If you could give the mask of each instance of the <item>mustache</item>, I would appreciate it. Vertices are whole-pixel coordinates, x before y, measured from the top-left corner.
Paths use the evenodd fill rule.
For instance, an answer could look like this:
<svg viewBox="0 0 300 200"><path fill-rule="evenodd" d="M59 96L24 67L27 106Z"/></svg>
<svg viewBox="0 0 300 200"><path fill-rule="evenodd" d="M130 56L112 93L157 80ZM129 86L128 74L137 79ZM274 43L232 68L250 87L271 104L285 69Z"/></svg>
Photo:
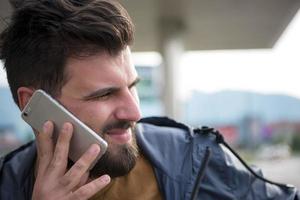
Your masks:
<svg viewBox="0 0 300 200"><path fill-rule="evenodd" d="M129 121L118 121L111 123L105 126L102 130L103 133L107 132L113 129L125 129L134 128L135 124L135 122Z"/></svg>

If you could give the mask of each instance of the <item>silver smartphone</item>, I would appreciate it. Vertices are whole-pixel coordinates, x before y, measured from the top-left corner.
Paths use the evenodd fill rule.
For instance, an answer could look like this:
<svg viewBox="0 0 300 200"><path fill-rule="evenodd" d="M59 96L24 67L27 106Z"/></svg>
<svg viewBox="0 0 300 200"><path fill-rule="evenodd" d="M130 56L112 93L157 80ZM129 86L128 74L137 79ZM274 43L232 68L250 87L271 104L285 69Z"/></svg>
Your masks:
<svg viewBox="0 0 300 200"><path fill-rule="evenodd" d="M44 123L49 120L54 123L54 129L53 138L55 143L59 133L62 127L65 122L70 122L73 126L73 134L72 138L70 142L69 154L69 158L75 163L91 145L95 143L99 145L101 150L99 154L95 160L90 167L91 169L95 164L105 152L107 148L107 142L104 140L96 133L77 118L70 112L58 102L54 99L48 94L42 90L36 90L26 106L21 113L22 118L33 128L39 132L42 132Z"/></svg>

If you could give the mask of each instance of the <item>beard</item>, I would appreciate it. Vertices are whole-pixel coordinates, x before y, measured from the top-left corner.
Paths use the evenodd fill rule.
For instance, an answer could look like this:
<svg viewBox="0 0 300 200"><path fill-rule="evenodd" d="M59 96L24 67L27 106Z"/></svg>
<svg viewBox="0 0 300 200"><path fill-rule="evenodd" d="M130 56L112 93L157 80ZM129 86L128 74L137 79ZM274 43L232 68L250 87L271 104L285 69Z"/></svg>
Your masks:
<svg viewBox="0 0 300 200"><path fill-rule="evenodd" d="M120 121L108 125L104 127L102 132L103 134L107 133L111 129L118 128L127 129L131 129L132 139L130 143L122 144L108 143L108 148L104 155L99 159L94 166L90 171L90 177L95 178L99 177L105 174L107 174L112 178L123 176L127 174L132 170L136 163L137 158L139 153L137 145L134 126L136 125L132 122L126 122Z"/></svg>

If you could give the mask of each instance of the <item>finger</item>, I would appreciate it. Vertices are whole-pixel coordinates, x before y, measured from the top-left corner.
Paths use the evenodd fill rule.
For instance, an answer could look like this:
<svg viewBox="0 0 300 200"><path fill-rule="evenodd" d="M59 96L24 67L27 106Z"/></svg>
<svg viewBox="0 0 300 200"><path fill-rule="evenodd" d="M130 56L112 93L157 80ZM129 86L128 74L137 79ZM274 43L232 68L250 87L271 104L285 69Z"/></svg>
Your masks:
<svg viewBox="0 0 300 200"><path fill-rule="evenodd" d="M90 198L94 195L99 191L109 184L111 179L110 178L108 175L104 175L100 177L79 188L79 189L72 193L72 199L86 199Z"/></svg>
<svg viewBox="0 0 300 200"><path fill-rule="evenodd" d="M72 190L75 191L81 187L86 184L89 178L89 172L87 172L83 174L78 185Z"/></svg>
<svg viewBox="0 0 300 200"><path fill-rule="evenodd" d="M38 159L38 171L37 171L40 175L44 174L49 164L52 159L53 153L53 142L52 138L54 127L53 123L50 121L48 121L44 123L43 127L43 131L38 133L36 139L37 139Z"/></svg>
<svg viewBox="0 0 300 200"><path fill-rule="evenodd" d="M51 173L56 177L64 174L67 166L69 149L70 141L72 136L73 128L71 123L64 123L64 124L61 130L60 131L55 148L54 152L53 157L49 166L49 173Z"/></svg>
<svg viewBox="0 0 300 200"><path fill-rule="evenodd" d="M100 147L96 144L92 144L89 149L83 154L79 160L75 162L75 163L71 168L64 176L61 180L61 184L71 190L79 184L82 177L88 170L93 161L95 160L100 151Z"/></svg>

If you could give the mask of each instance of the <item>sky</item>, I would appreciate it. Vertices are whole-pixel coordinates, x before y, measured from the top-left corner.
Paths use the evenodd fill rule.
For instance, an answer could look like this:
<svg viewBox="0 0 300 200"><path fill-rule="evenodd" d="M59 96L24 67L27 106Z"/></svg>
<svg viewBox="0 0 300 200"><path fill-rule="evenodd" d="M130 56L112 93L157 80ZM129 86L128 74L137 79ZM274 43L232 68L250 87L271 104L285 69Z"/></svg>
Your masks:
<svg viewBox="0 0 300 200"><path fill-rule="evenodd" d="M193 89L205 92L215 92L221 90L247 90L264 93L277 93L300 97L300 61L299 57L300 47L300 14L299 11L282 35L276 44L273 49L249 50L233 50L213 51L191 52L186 53L183 57L181 67L181 88L189 88L188 92Z"/></svg>
<svg viewBox="0 0 300 200"><path fill-rule="evenodd" d="M276 44L273 49L232 50L204 51L199 51L187 52L182 55L179 71L179 95L186 97L194 90L198 90L204 92L214 92L222 90L245 90L269 94L271 93L291 95L300 98L300 61L299 57L300 47L300 14L299 11L282 35ZM134 53L134 62L139 64L154 65L159 65L161 58L158 53L149 52L151 53ZM0 66L0 86L7 86L5 73Z"/></svg>

